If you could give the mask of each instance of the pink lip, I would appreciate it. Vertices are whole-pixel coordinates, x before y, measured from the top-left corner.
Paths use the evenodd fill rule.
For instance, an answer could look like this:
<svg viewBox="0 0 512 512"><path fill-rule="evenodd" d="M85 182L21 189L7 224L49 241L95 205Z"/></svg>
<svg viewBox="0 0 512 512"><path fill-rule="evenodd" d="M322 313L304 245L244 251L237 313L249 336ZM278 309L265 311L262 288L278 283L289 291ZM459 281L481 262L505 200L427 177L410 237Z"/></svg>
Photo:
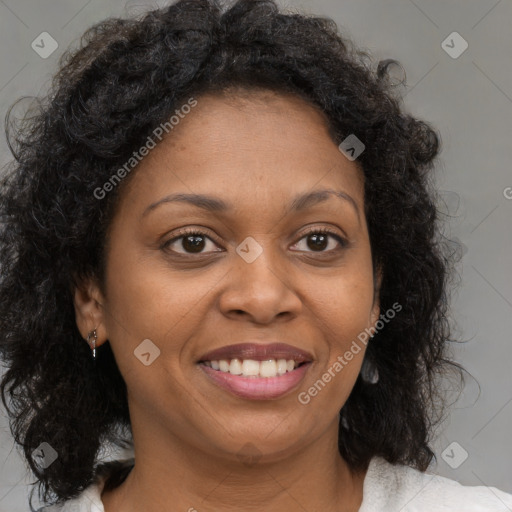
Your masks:
<svg viewBox="0 0 512 512"><path fill-rule="evenodd" d="M226 346L216 349L205 354L199 359L199 362L226 359L224 360L236 359L251 359L261 361L271 359L284 359L288 360L292 359L300 363L305 362L311 362L313 358L311 354L296 347L283 343L260 344L252 343L244 343Z"/></svg>
<svg viewBox="0 0 512 512"><path fill-rule="evenodd" d="M278 398L290 392L300 384L312 362L307 362L294 370L283 375L274 377L244 377L213 369L203 364L198 365L205 374L214 381L217 385L239 397L255 400L265 400Z"/></svg>

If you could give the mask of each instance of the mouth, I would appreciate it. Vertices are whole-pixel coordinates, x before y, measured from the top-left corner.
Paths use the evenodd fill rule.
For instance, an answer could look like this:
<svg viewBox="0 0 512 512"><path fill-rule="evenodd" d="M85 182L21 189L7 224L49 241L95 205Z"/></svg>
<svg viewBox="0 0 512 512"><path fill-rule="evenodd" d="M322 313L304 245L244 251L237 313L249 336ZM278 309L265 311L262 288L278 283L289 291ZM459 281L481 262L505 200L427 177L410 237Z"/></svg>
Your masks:
<svg viewBox="0 0 512 512"><path fill-rule="evenodd" d="M299 385L314 360L310 354L290 345L279 343L265 345L249 343L223 347L205 354L197 363L199 367L209 379L213 383L225 390L241 398L256 400L265 400L279 398L289 393Z"/></svg>
<svg viewBox="0 0 512 512"><path fill-rule="evenodd" d="M230 360L225 359L206 361L200 361L199 363L220 372L227 373L248 378L271 378L284 375L295 370L308 362L301 362L290 359L270 359L262 361L258 361L253 359L242 359L234 358Z"/></svg>

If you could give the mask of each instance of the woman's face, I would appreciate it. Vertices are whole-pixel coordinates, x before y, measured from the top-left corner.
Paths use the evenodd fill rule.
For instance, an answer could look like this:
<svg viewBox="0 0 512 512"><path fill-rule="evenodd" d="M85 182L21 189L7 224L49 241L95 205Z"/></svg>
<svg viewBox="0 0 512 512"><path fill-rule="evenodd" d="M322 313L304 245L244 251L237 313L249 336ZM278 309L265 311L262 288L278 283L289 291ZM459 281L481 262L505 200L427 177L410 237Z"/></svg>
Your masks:
<svg viewBox="0 0 512 512"><path fill-rule="evenodd" d="M201 451L235 460L253 444L260 457L281 457L337 429L339 413L357 378L364 354L362 349L332 378L334 363L347 352L357 335L377 322L379 310L374 294L371 253L364 209L364 184L361 170L344 156L329 136L323 116L300 98L266 93L252 93L248 99L228 100L211 95L199 96L197 104L141 162L122 191L119 206L110 228L104 296L93 286L93 295L101 305L77 301L77 319L92 311L99 324L99 343L108 339L127 387L135 443L144 436L164 436ZM212 376L217 371L201 363L207 353L227 345L284 343L304 352L309 363L280 377ZM276 363L265 363L265 372L284 371L281 359L294 359L288 352L255 353L239 352L245 359L276 359ZM306 405L298 399L331 369L331 380ZM205 195L217 202L169 200L174 195ZM185 228L202 234L187 239ZM326 188L336 193L308 196ZM255 363L250 362L244 367L250 372ZM88 324L84 332L97 326Z"/></svg>

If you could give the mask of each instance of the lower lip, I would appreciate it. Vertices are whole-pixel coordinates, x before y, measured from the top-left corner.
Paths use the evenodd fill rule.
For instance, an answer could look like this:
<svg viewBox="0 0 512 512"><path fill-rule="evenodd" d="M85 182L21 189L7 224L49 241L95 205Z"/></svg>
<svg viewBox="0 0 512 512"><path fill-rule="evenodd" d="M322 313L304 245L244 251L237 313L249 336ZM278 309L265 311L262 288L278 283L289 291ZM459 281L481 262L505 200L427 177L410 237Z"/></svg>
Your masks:
<svg viewBox="0 0 512 512"><path fill-rule="evenodd" d="M297 387L304 377L312 362L307 362L294 370L281 376L273 377L244 377L213 369L203 364L199 364L200 369L219 386L237 396L243 398L255 400L265 400L278 398L290 392Z"/></svg>

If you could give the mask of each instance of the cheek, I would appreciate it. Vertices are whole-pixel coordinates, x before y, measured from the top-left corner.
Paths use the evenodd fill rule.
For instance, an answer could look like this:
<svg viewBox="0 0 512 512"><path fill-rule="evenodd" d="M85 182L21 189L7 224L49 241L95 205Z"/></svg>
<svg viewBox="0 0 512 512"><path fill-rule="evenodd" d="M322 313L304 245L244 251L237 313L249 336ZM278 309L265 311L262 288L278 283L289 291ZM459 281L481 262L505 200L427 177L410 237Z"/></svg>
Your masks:
<svg viewBox="0 0 512 512"><path fill-rule="evenodd" d="M330 389L326 394L336 401L346 399L359 373L369 337L368 330L371 325L371 314L373 305L374 291L373 275L367 271L366 266L361 266L342 273L309 290L307 295L309 299L309 305L316 320L317 328L326 342L326 349L325 356L321 362L321 378L325 377Z"/></svg>
<svg viewBox="0 0 512 512"><path fill-rule="evenodd" d="M324 326L326 333L330 339L338 340L336 344L342 347L351 338L358 335L361 331L370 326L374 295L374 286L372 274L355 269L347 271L310 287L307 293L309 304L320 323L320 327Z"/></svg>
<svg viewBox="0 0 512 512"><path fill-rule="evenodd" d="M181 271L171 271L163 259L161 263L146 261L133 253L118 251L111 251L106 277L108 294L107 309L107 327L113 350L119 355L127 359L144 339L150 339L161 351L162 360L171 358L176 361L175 355L180 349L184 340L191 336L204 316L204 305L208 300L209 293L222 276L214 272L201 273L200 277Z"/></svg>

